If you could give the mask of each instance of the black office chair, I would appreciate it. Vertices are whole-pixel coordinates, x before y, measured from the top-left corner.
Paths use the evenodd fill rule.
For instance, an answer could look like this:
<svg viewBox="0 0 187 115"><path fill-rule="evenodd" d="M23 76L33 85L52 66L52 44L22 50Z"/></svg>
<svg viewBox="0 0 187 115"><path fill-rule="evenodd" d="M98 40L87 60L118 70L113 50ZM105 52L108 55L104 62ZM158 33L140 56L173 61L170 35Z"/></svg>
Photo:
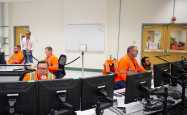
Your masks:
<svg viewBox="0 0 187 115"><path fill-rule="evenodd" d="M56 79L60 79L64 77L66 74L65 70L65 66L67 61L67 56L63 54L61 55L60 56L58 62L59 70L55 73L56 77Z"/></svg>
<svg viewBox="0 0 187 115"><path fill-rule="evenodd" d="M64 69L65 66L67 61L67 56L63 54L59 57L58 64L59 62L59 68Z"/></svg>
<svg viewBox="0 0 187 115"><path fill-rule="evenodd" d="M6 64L5 55L5 53L4 52L0 52L0 64Z"/></svg>

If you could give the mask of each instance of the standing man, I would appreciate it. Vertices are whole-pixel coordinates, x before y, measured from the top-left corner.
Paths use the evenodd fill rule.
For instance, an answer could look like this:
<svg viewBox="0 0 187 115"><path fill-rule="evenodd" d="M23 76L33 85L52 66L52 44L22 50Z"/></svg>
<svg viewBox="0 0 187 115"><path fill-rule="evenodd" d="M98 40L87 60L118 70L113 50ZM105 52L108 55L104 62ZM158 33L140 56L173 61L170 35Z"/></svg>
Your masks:
<svg viewBox="0 0 187 115"><path fill-rule="evenodd" d="M32 51L32 47L33 45L31 39L31 32L26 32L26 34L24 38L22 38L21 43L22 48L24 56L25 64L28 63L33 63Z"/></svg>
<svg viewBox="0 0 187 115"><path fill-rule="evenodd" d="M114 89L118 89L125 88L126 86L126 78L128 74L128 73L132 72L134 73L135 71L135 73L139 72L143 72L145 71L143 67L139 65L136 59L136 58L138 54L138 50L136 46L129 46L127 50L127 55L126 55L119 60L117 70L117 76L115 78L115 84Z"/></svg>

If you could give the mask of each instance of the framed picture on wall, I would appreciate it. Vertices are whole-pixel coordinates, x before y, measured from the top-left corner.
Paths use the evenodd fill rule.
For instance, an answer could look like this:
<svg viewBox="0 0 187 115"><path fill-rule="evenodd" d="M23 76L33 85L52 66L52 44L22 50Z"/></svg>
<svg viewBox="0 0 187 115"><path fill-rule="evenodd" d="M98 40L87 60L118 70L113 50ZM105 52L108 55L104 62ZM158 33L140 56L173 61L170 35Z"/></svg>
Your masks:
<svg viewBox="0 0 187 115"><path fill-rule="evenodd" d="M161 36L161 32L157 30L149 30L148 32L147 30L146 44L146 49L151 50L156 50L160 49Z"/></svg>
<svg viewBox="0 0 187 115"><path fill-rule="evenodd" d="M187 42L186 44L187 40L187 32L184 30L176 30L174 31L170 31L169 35L170 43L170 50L185 50L186 48Z"/></svg>

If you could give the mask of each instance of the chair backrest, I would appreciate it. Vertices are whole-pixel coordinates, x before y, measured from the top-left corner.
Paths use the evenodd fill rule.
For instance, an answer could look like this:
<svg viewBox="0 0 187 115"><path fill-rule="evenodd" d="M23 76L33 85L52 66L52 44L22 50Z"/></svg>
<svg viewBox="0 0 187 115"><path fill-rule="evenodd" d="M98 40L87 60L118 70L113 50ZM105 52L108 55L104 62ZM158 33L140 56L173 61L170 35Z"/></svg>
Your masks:
<svg viewBox="0 0 187 115"><path fill-rule="evenodd" d="M0 52L0 64L6 64L5 55L5 53L4 52Z"/></svg>
<svg viewBox="0 0 187 115"><path fill-rule="evenodd" d="M67 60L67 56L63 54L61 55L60 56L58 61L59 67L59 69L64 69L64 67L66 64Z"/></svg>

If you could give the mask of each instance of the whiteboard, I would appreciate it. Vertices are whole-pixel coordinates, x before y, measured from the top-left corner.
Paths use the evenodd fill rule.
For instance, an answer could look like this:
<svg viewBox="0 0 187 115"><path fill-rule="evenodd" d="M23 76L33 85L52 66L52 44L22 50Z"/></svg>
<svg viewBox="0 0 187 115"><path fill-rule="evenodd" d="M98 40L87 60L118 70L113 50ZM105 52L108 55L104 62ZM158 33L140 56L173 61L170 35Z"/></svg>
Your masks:
<svg viewBox="0 0 187 115"><path fill-rule="evenodd" d="M81 45L86 45L87 47L87 51L90 52L104 52L105 45L104 44L105 38L104 25L102 24L69 24L65 26L64 34L65 36L65 47L66 51L80 51L80 50Z"/></svg>

